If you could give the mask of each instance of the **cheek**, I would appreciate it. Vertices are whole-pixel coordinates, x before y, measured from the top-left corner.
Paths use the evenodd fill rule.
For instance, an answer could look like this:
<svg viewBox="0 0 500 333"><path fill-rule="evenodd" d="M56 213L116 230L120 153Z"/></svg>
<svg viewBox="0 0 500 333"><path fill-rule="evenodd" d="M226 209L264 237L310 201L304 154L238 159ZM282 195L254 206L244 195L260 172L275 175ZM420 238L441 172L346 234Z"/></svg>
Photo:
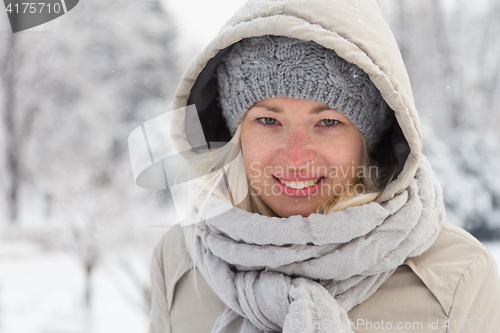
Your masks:
<svg viewBox="0 0 500 333"><path fill-rule="evenodd" d="M269 164L272 153L270 150L271 145L269 144L268 140L264 140L260 139L258 134L251 131L245 131L242 127L241 138L241 148L246 171L247 177L251 180L260 177L263 173L263 169Z"/></svg>
<svg viewBox="0 0 500 333"><path fill-rule="evenodd" d="M263 149L252 149L250 146L246 149L242 147L242 151L245 168L247 176L250 181L253 179L261 178L267 174L269 174L268 166L270 165L269 156Z"/></svg>
<svg viewBox="0 0 500 333"><path fill-rule="evenodd" d="M327 157L328 163L331 166L337 167L340 171L346 173L344 174L352 175L353 167L355 172L356 172L358 166L360 166L363 146L362 140L360 136L359 137L355 136L356 137L347 137L329 144L326 149L323 149L328 151Z"/></svg>
<svg viewBox="0 0 500 333"><path fill-rule="evenodd" d="M349 141L346 145L348 148L345 153L345 158L352 164L353 160L355 165L359 165L361 157L362 145L362 140L360 140L354 139Z"/></svg>
<svg viewBox="0 0 500 333"><path fill-rule="evenodd" d="M345 163L349 165L352 169L350 173L349 174L349 178L357 179L357 175L362 161L361 161L363 145L361 137L357 140L353 140L349 146L349 149L346 155ZM354 177L351 176L353 175Z"/></svg>

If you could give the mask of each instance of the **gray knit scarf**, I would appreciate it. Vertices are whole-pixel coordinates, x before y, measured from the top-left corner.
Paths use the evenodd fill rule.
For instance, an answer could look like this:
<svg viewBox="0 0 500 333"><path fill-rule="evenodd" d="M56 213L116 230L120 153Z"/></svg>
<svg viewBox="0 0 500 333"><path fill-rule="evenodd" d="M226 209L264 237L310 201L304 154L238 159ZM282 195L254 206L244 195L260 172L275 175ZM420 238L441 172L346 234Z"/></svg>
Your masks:
<svg viewBox="0 0 500 333"><path fill-rule="evenodd" d="M445 214L441 189L427 160L421 156L420 164L414 179L407 189L389 201L380 204L375 202L328 214L312 214L308 217L294 216L287 218L268 217L233 208L219 215L184 229L188 249L198 269L227 308L217 320L212 332L225 333L284 332L288 333L311 332L351 332L348 311L365 300L375 292L408 257L420 255L430 247L437 237L445 220ZM226 211L228 203L215 198L209 208L215 211Z"/></svg>

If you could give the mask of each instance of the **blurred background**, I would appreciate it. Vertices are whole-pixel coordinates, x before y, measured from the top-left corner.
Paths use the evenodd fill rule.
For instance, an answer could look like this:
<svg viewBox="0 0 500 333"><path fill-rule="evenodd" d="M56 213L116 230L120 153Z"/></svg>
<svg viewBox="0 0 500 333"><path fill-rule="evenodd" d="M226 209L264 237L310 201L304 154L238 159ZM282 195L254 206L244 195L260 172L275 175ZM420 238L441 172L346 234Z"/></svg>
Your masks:
<svg viewBox="0 0 500 333"><path fill-rule="evenodd" d="M128 155L127 138L132 130L146 121L170 110L174 90L182 72L243 1L239 0L187 0L174 2L166 0L82 0L75 8L58 19L32 29L12 34L6 12L0 11L0 333L147 332L150 299L149 268L153 248L176 217L168 192L141 189L135 185ZM463 227L478 238L500 259L500 62L500 2L496 0L378 0L384 15L396 36L411 79L424 133L424 150L443 186L449 222Z"/></svg>

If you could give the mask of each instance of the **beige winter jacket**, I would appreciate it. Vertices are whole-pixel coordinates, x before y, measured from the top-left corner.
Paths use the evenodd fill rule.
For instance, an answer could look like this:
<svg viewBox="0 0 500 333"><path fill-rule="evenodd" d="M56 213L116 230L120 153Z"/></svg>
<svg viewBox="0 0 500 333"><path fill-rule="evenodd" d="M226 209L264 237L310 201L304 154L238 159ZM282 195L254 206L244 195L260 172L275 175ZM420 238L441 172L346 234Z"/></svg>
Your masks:
<svg viewBox="0 0 500 333"><path fill-rule="evenodd" d="M408 76L397 45L374 0L251 0L239 10L185 72L176 92L173 109L177 109L195 103L207 142L227 141L229 137L216 97L217 83L213 73L218 62L232 44L244 38L265 35L279 35L313 41L327 48L331 48L341 57L363 69L377 87L390 107L394 110L397 122L393 127L388 146L399 163L395 178L390 182L378 201L385 201L404 190L414 177L418 165L422 142L421 131ZM446 224L443 230L432 247L419 257L410 258L366 301L352 309L348 314L353 323L352 329L357 332L500 332L500 281L496 264L490 253L475 239L462 229ZM166 233L154 252L151 271L153 297L149 333L210 332L215 321L225 307L193 265L186 248L180 227L175 227ZM171 134L178 151L191 149L192 133L189 119L178 113L172 120Z"/></svg>
<svg viewBox="0 0 500 333"><path fill-rule="evenodd" d="M352 329L357 332L500 332L500 281L495 260L484 246L468 233L458 227L446 224L434 245L421 256L407 259L383 285L366 301L352 309L348 314L353 324ZM199 272L193 269L193 265L186 248L181 227L173 227L162 239L154 251L151 273L153 297L149 333L193 333L210 332L217 318L226 307L205 281Z"/></svg>

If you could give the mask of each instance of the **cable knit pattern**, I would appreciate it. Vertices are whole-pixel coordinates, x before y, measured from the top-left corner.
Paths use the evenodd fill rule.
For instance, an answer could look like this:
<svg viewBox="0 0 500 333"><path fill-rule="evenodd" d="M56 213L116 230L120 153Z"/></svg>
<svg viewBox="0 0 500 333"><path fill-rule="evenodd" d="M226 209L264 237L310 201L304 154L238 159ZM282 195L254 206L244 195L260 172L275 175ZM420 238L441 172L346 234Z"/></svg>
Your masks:
<svg viewBox="0 0 500 333"><path fill-rule="evenodd" d="M208 216L216 216L184 229L186 243L194 262L210 286L227 307L218 319L212 333L255 333L259 332L312 333L351 332L347 312L373 294L408 257L420 255L431 246L436 239L445 221L445 213L441 189L427 160L422 156L415 178L405 191L384 203L372 203L324 215L312 213L309 217L293 216L286 218L268 217L251 213L232 207L230 203L211 196L207 207Z"/></svg>
<svg viewBox="0 0 500 333"><path fill-rule="evenodd" d="M394 118L393 112L384 101L377 89L363 70L339 57L333 50L327 49L313 42L278 36L265 36L245 39L235 44L217 67L217 74L222 111L232 135L250 107L258 101L275 97L290 97L316 101L342 113L358 128L367 141L369 149L374 147L384 131L389 128Z"/></svg>

